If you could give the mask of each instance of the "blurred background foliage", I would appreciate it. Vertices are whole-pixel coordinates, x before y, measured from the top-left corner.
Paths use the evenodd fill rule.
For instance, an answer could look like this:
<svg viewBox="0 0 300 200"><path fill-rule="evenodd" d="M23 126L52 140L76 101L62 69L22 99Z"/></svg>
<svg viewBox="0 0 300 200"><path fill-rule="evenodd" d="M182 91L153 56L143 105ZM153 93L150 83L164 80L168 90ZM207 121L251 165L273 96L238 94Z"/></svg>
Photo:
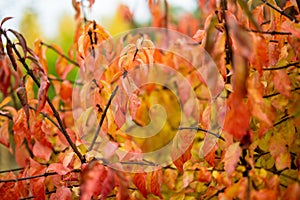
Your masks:
<svg viewBox="0 0 300 200"><path fill-rule="evenodd" d="M33 49L35 41L39 40L47 44L59 46L64 52L66 56L73 44L74 40L76 25L73 14L69 12L62 13L62 8L53 9L53 4L50 9L52 2L47 0L40 0L40 2L30 1L26 4L24 1L16 2L15 5L6 2L0 2L0 7L7 8L7 10L0 10L0 18L11 16L15 19L5 24L6 27L14 29L20 32L25 38L29 47ZM116 35L130 29L141 27L151 26L151 17L150 12L147 6L147 1L132 0L126 2L126 5L118 1L118 5L114 5L116 9L108 15L103 14L100 18L88 18L104 26L107 31L112 35ZM197 6L197 0L182 1L178 0L169 0L168 16L172 24L179 27L179 31L184 32L190 36L193 36L198 28L201 14ZM13 156L7 149L0 145L0 170L12 169L18 167ZM51 49L47 49L46 52L49 74L57 75L55 67L59 55ZM74 68L67 76L67 80L76 80L77 68ZM55 94L53 86L50 86L48 93L49 97L53 98ZM71 1L60 1L61 7L66 7L65 3L72 7ZM43 15L50 12L52 14L46 22ZM47 26L52 27L58 27L46 33ZM101 11L94 8L88 11L96 13ZM42 10L35 4L40 4L44 1ZM117 1L107 2L102 2L102 4L109 4ZM192 27L196 30L185 30L189 27ZM35 85L35 94L37 94L38 89ZM198 21L195 27L193 21ZM44 9L49 5L49 10ZM0 96L1 102L4 98ZM144 7L140 9L142 3ZM102 5L105 7L109 5ZM174 28L172 26L168 28Z"/></svg>

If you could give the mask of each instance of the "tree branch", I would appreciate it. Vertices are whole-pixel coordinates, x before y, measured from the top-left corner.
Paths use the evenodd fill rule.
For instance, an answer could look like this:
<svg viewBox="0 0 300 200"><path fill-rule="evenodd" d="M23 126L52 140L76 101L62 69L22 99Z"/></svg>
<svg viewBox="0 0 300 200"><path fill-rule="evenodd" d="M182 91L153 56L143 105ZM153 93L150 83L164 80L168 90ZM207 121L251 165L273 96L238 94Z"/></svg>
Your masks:
<svg viewBox="0 0 300 200"><path fill-rule="evenodd" d="M264 34L275 35L292 35L292 33L288 32L271 31L262 31L250 29L244 29L249 32Z"/></svg>
<svg viewBox="0 0 300 200"><path fill-rule="evenodd" d="M50 107L54 115L54 116L57 120L62 132L64 136L67 140L73 150L79 158L83 164L85 162L85 158L83 156L79 151L76 146L72 141L66 130L58 112L55 107L52 103L48 96L47 96L46 100ZM34 76L33 72L29 67L26 62L24 56L23 58L14 44L10 39L5 32L3 32L8 44L12 45L12 47L17 56L19 60L22 64L26 70L28 74L33 80L38 87L40 87L40 83L36 77Z"/></svg>
<svg viewBox="0 0 300 200"><path fill-rule="evenodd" d="M47 47L48 48L52 50L58 54L60 56L64 58L71 63L78 67L80 67L79 63L78 63L70 58L64 54L60 52L51 45L45 43L41 41L40 44Z"/></svg>
<svg viewBox="0 0 300 200"><path fill-rule="evenodd" d="M263 70L267 71L278 70L287 68L293 66L297 66L295 67L299 68L298 64L300 63L298 62L293 62L295 63L290 63L286 65L280 67L268 68L263 68Z"/></svg>
<svg viewBox="0 0 300 200"><path fill-rule="evenodd" d="M212 135L218 138L223 141L225 141L225 139L223 137L216 133L212 132L208 130L203 129L199 127L179 127L178 130L195 130L204 132Z"/></svg>
<svg viewBox="0 0 300 200"><path fill-rule="evenodd" d="M118 86L116 86L112 93L104 110L101 116L96 132L94 136L91 144L88 150L91 151L94 145L99 134L105 118L109 107L110 107L110 105L114 97L115 96L118 89Z"/></svg>
<svg viewBox="0 0 300 200"><path fill-rule="evenodd" d="M281 93L277 92L272 94L266 95L264 95L263 98L268 98L279 95ZM293 88L292 92L295 91L300 90L300 87L298 87L294 89Z"/></svg>
<svg viewBox="0 0 300 200"><path fill-rule="evenodd" d="M278 8L277 8L265 0L263 0L261 1L269 7L273 9L282 15L286 17L292 21L293 21L297 23L299 22L297 19L290 15L286 13L282 10Z"/></svg>

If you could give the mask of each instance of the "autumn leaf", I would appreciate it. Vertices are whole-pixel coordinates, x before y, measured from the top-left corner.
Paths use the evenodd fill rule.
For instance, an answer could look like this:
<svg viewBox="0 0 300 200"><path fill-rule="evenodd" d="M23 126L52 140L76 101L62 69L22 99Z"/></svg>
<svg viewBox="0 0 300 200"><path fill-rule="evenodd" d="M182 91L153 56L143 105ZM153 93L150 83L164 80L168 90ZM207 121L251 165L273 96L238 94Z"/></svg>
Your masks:
<svg viewBox="0 0 300 200"><path fill-rule="evenodd" d="M68 188L64 186L57 188L55 193L53 195L52 193L49 200L71 200L72 198L72 193L69 188Z"/></svg>
<svg viewBox="0 0 300 200"><path fill-rule="evenodd" d="M173 190L175 189L177 180L178 174L177 170L170 169L166 169L165 171L164 169L163 180L164 184L166 184L169 189Z"/></svg>
<svg viewBox="0 0 300 200"><path fill-rule="evenodd" d="M284 70L275 70L273 73L273 77L274 85L278 92L279 92L283 95L289 98L293 97L292 96L291 90L292 90L291 82L289 77Z"/></svg>
<svg viewBox="0 0 300 200"><path fill-rule="evenodd" d="M147 173L143 172L145 173L135 173L135 174L133 178L133 182L144 197L147 198L148 194L148 191L146 187L146 183Z"/></svg>
<svg viewBox="0 0 300 200"><path fill-rule="evenodd" d="M48 79L47 75L41 72L40 73L41 77L40 78L41 81L39 90L38 91L38 104L37 113L38 113L42 110L45 105L47 98L48 91L50 84L49 80Z"/></svg>
<svg viewBox="0 0 300 200"><path fill-rule="evenodd" d="M44 176L34 179L30 179L30 187L33 195L38 199L46 199L45 192L45 183L44 185L45 178ZM40 175L45 173L46 167L41 165L37 162L31 159L30 160L30 167L29 172L30 176Z"/></svg>
<svg viewBox="0 0 300 200"><path fill-rule="evenodd" d="M157 169L151 173L150 190L151 193L157 196L161 199L163 198L161 194L161 187L163 180L163 173L161 168L159 168Z"/></svg>
<svg viewBox="0 0 300 200"><path fill-rule="evenodd" d="M65 175L71 171L70 169L66 167L61 163L53 163L48 166L46 171L48 172L52 172L53 171L60 175Z"/></svg>
<svg viewBox="0 0 300 200"><path fill-rule="evenodd" d="M223 159L225 171L230 175L234 172L236 166L239 160L240 155L241 157L242 150L239 142L238 142L231 144L226 151L224 159Z"/></svg>
<svg viewBox="0 0 300 200"><path fill-rule="evenodd" d="M97 197L101 194L103 185L103 180L106 178L107 174L105 167L98 162L96 161L91 161L90 163L85 166L83 164L82 169L82 182L80 186L80 191L81 199L84 200L89 200L93 197Z"/></svg>
<svg viewBox="0 0 300 200"><path fill-rule="evenodd" d="M114 170L110 168L108 168L107 173L107 175L103 182L103 184L101 194L101 200L103 200L107 198L107 197L113 189L115 186L114 174Z"/></svg>

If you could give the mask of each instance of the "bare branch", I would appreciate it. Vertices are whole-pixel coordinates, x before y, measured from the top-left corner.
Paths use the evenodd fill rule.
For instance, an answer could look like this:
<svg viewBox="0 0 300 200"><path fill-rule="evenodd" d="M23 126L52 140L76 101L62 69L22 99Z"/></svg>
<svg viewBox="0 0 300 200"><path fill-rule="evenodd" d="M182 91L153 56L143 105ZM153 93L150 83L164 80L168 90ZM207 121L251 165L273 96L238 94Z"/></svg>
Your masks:
<svg viewBox="0 0 300 200"><path fill-rule="evenodd" d="M94 136L91 144L88 150L91 151L94 145L99 134L105 118L106 116L106 114L114 97L115 96L118 89L118 86L116 86L112 93L104 110L101 116L100 121L97 128L96 132Z"/></svg>
<svg viewBox="0 0 300 200"><path fill-rule="evenodd" d="M268 71L274 70L278 70L287 68L293 66L297 66L295 67L299 68L298 64L300 63L298 62L293 62L295 63L290 63L286 65L280 67L268 68L263 68L263 70L267 71L270 70Z"/></svg>
<svg viewBox="0 0 300 200"><path fill-rule="evenodd" d="M40 44L47 47L48 48L52 50L58 54L60 56L64 58L71 63L78 67L80 67L79 63L78 63L70 58L64 54L60 52L51 45L45 43L41 41Z"/></svg>
<svg viewBox="0 0 300 200"><path fill-rule="evenodd" d="M199 127L179 127L178 130L195 130L205 132L214 136L218 138L223 141L225 141L225 139L223 137L216 133L212 132L208 130L203 129Z"/></svg>
<svg viewBox="0 0 300 200"><path fill-rule="evenodd" d="M282 15L286 17L292 21L296 22L297 24L299 21L297 19L292 16L288 14L282 10L274 6L265 0L263 0L261 1L269 7L280 13Z"/></svg>

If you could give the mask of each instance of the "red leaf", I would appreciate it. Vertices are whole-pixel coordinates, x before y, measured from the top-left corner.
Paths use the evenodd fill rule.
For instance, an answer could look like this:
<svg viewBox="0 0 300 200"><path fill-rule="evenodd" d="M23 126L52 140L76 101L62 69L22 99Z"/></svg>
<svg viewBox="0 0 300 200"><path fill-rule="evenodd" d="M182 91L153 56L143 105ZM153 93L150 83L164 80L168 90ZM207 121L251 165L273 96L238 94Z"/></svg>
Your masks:
<svg viewBox="0 0 300 200"><path fill-rule="evenodd" d="M163 180L163 176L162 169L160 168L152 172L151 176L150 187L150 192L154 194L155 195L160 197L160 199L164 199L163 198L161 194L161 187Z"/></svg>
<svg viewBox="0 0 300 200"><path fill-rule="evenodd" d="M71 171L70 169L66 167L61 163L53 163L49 165L47 169L47 172L49 172L53 171L60 175L65 175Z"/></svg>
<svg viewBox="0 0 300 200"><path fill-rule="evenodd" d="M145 173L137 173L134 175L133 182L144 197L147 198L148 194L147 188L146 187L146 183L147 173L143 172Z"/></svg>
<svg viewBox="0 0 300 200"><path fill-rule="evenodd" d="M103 183L103 181L107 175L107 173L105 167L98 162L94 161L91 161L82 171L82 183L80 187L81 199L82 200L89 200L93 197L97 197L101 194Z"/></svg>
<svg viewBox="0 0 300 200"><path fill-rule="evenodd" d="M227 112L224 124L224 130L231 134L235 138L240 140L245 136L247 135L247 131L249 126L250 118L250 114L248 106L238 97L237 97L235 93L232 93L229 97L227 102L229 107L228 112Z"/></svg>
<svg viewBox="0 0 300 200"><path fill-rule="evenodd" d="M187 150L177 159L173 161L174 164L181 173L183 173L183 166L186 161L190 160L190 159L192 155L191 154L192 143Z"/></svg>
<svg viewBox="0 0 300 200"><path fill-rule="evenodd" d="M116 196L117 200L125 200L129 199L128 187L129 187L128 181L126 177L126 174L124 172L120 171L115 171L115 179L117 183L116 185L118 185L118 192Z"/></svg>
<svg viewBox="0 0 300 200"><path fill-rule="evenodd" d="M33 196L35 196L36 199L42 200L46 198L45 193L45 178L44 176L33 179L30 179L30 186ZM45 170L46 168L35 161L31 159L30 160L30 165L29 172L30 176L40 175L45 173Z"/></svg>
<svg viewBox="0 0 300 200"><path fill-rule="evenodd" d="M198 173L199 177L198 180L201 182L209 183L211 181L212 175L210 171L207 171L209 170L205 167L201 167L199 170L199 175Z"/></svg>
<svg viewBox="0 0 300 200"><path fill-rule="evenodd" d="M41 79L40 87L38 91L38 104L37 113L39 113L43 108L46 102L47 98L48 89L50 85L50 83L47 76L45 75L47 74L41 73L41 76L40 81Z"/></svg>
<svg viewBox="0 0 300 200"><path fill-rule="evenodd" d="M102 191L101 192L102 197L101 200L103 200L107 198L107 197L113 189L115 185L114 176L114 170L110 168L108 168L107 176L106 177L103 183Z"/></svg>
<svg viewBox="0 0 300 200"><path fill-rule="evenodd" d="M239 160L239 158L242 152L239 141L235 143L231 144L228 148L225 154L224 163L224 168L226 172L230 175L231 175L233 171L234 171L237 164Z"/></svg>
<svg viewBox="0 0 300 200"><path fill-rule="evenodd" d="M50 159L52 152L52 148L47 145L43 144L36 140L34 145L33 148L33 154L37 157L41 158L46 161L48 161Z"/></svg>
<svg viewBox="0 0 300 200"><path fill-rule="evenodd" d="M8 182L6 183L0 183L0 189L1 199L5 199L14 200L20 199L20 196L18 190L17 183L15 182ZM0 176L1 178L1 180L15 179L16 177L13 172L10 172L4 175L5 176Z"/></svg>
<svg viewBox="0 0 300 200"><path fill-rule="evenodd" d="M69 188L68 188L64 186L63 186L59 188L58 188L54 194L51 194L50 199L48 200L71 200L72 198L72 193Z"/></svg>
<svg viewBox="0 0 300 200"><path fill-rule="evenodd" d="M283 196L283 200L299 200L300 198L300 187L299 183L294 183L290 185L289 185Z"/></svg>

